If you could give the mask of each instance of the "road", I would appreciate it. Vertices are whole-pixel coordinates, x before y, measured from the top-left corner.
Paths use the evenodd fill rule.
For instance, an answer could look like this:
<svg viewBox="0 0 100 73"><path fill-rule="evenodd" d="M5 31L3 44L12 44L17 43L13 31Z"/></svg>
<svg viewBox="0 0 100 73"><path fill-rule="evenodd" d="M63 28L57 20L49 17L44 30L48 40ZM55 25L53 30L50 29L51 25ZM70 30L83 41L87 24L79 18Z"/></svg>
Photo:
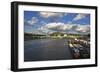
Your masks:
<svg viewBox="0 0 100 73"><path fill-rule="evenodd" d="M66 39L37 39L35 40L29 40L24 42L24 61L27 61L25 62L30 61L40 61L55 60L65 60L72 59L72 54L71 54L69 49L68 46L68 40Z"/></svg>

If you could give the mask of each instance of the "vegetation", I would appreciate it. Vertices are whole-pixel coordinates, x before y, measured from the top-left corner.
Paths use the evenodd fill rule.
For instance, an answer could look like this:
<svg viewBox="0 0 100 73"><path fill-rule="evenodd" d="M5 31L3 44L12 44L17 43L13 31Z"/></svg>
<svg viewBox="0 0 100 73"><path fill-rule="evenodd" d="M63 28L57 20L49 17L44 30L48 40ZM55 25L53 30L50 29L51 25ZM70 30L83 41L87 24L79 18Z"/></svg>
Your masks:
<svg viewBox="0 0 100 73"><path fill-rule="evenodd" d="M49 35L52 36L56 36L61 35L59 36L64 36L64 33L59 32L55 32Z"/></svg>
<svg viewBox="0 0 100 73"><path fill-rule="evenodd" d="M24 33L24 40L38 39L44 39L48 38L53 39L60 39L73 38L77 38L82 39L80 38L84 39L82 38L87 39L87 36L89 39L90 35L90 34L85 35L75 34L70 34L58 32L53 32L55 33L52 33L48 35L36 34L28 33Z"/></svg>
<svg viewBox="0 0 100 73"><path fill-rule="evenodd" d="M24 40L28 40L35 39L40 39L46 36L44 35L36 34L28 33L24 33Z"/></svg>

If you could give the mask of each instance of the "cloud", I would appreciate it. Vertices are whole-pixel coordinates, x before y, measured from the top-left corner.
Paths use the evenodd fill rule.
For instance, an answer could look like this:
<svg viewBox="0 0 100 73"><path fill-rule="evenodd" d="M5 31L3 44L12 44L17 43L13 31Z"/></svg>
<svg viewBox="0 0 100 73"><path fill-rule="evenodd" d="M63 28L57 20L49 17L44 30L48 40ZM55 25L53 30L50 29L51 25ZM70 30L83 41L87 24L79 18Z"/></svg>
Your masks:
<svg viewBox="0 0 100 73"><path fill-rule="evenodd" d="M54 32L56 31L57 33L57 31L69 33L75 32L73 33L80 33L85 34L90 32L90 25L86 25L76 24L66 24L62 23L58 22L60 23L49 23L41 27L41 30L45 30L51 32L49 31Z"/></svg>
<svg viewBox="0 0 100 73"><path fill-rule="evenodd" d="M27 21L28 24L33 25L36 23L37 23L38 19L36 17L32 17L32 19Z"/></svg>
<svg viewBox="0 0 100 73"><path fill-rule="evenodd" d="M34 31L31 33L35 34L39 34L44 35L47 33L45 32L42 30L42 31L39 29L36 30L32 30Z"/></svg>
<svg viewBox="0 0 100 73"><path fill-rule="evenodd" d="M88 25L78 25L76 29L77 32L85 33L89 33L90 31L90 26Z"/></svg>
<svg viewBox="0 0 100 73"><path fill-rule="evenodd" d="M75 18L72 20L76 21L82 19L86 17L86 14L80 14L82 13L78 14L77 14Z"/></svg>
<svg viewBox="0 0 100 73"><path fill-rule="evenodd" d="M47 24L43 27L51 30L60 31L68 30L72 28L72 25L67 25L63 23L49 23Z"/></svg>
<svg viewBox="0 0 100 73"><path fill-rule="evenodd" d="M39 13L40 15L41 16L45 18L52 17L61 17L65 14L64 13L52 12L41 12Z"/></svg>

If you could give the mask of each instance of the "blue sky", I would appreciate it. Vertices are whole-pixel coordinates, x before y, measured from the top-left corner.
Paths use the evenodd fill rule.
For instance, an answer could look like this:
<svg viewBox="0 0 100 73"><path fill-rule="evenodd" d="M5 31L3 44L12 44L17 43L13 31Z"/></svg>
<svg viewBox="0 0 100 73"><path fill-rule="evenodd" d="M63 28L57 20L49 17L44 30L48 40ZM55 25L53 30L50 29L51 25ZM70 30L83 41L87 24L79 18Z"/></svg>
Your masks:
<svg viewBox="0 0 100 73"><path fill-rule="evenodd" d="M45 34L55 32L57 31L69 33L75 32L73 33L86 33L88 32L89 34L90 30L90 25L89 27L90 23L90 14L80 13L72 13L56 12L47 12L31 11L24 11L24 31L26 32L30 32L40 34Z"/></svg>

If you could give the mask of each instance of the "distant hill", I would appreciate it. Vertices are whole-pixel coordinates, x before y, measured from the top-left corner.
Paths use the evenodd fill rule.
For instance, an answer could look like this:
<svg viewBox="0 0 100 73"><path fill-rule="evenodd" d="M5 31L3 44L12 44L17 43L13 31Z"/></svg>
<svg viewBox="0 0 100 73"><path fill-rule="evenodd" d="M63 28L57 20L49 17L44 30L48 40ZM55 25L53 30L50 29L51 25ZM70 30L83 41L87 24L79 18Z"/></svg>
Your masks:
<svg viewBox="0 0 100 73"><path fill-rule="evenodd" d="M64 36L64 33L58 32L53 32L55 33L51 33L50 36L56 36L61 35L59 36Z"/></svg>

